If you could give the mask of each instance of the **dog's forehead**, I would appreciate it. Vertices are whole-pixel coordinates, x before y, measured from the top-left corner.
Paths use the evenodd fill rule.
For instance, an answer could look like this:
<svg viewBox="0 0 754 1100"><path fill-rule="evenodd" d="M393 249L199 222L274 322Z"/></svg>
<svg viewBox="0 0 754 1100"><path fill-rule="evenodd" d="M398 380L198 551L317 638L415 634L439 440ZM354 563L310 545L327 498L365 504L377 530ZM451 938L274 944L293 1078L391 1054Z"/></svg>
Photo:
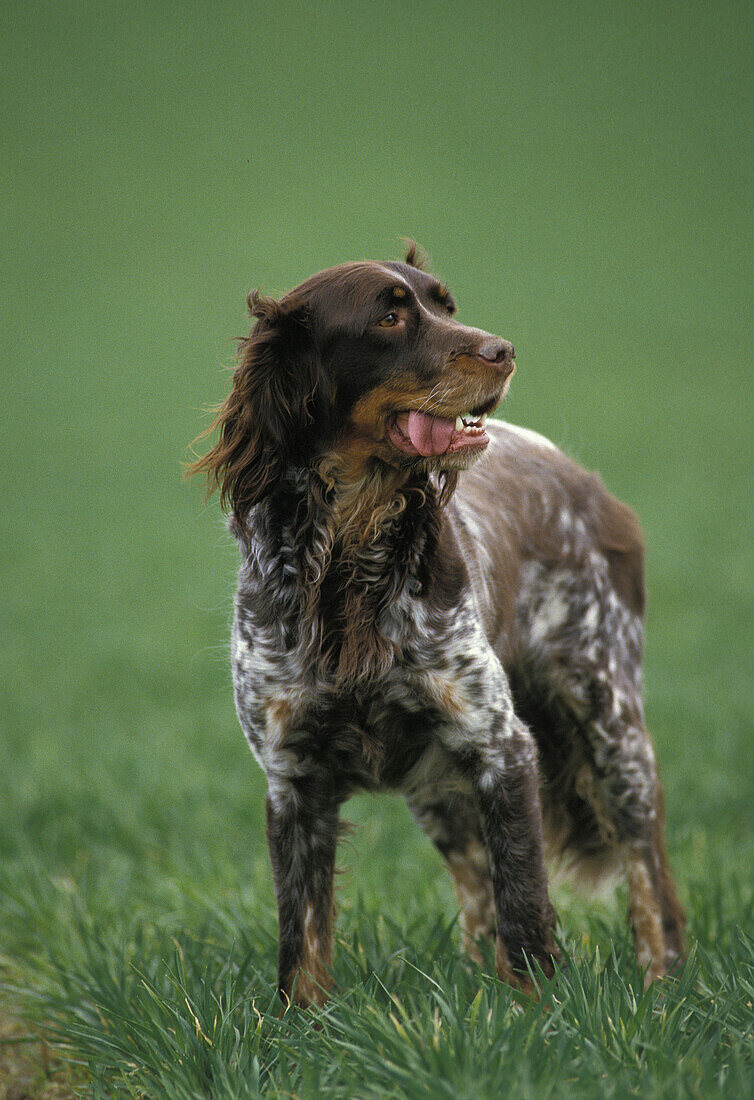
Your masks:
<svg viewBox="0 0 754 1100"><path fill-rule="evenodd" d="M357 310L361 307L369 308L377 297L391 290L396 300L412 292L423 297L441 286L434 277L407 264L394 262L359 261L336 266L322 271L310 277L290 292L307 300L315 309L336 306L348 310Z"/></svg>

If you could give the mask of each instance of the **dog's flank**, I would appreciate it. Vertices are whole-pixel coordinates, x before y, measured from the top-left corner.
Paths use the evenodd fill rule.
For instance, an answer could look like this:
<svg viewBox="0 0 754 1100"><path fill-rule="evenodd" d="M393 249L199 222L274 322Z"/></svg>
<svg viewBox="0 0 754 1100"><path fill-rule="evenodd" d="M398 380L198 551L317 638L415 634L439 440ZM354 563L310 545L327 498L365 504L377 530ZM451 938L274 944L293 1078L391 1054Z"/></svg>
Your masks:
<svg viewBox="0 0 754 1100"><path fill-rule="evenodd" d="M243 345L231 392L217 419L218 442L198 464L229 505L242 556L233 633L233 676L239 720L268 781L267 832L279 912L279 983L282 996L302 1004L323 1003L331 984L334 867L341 805L356 789L397 789L447 861L458 893L465 945L478 958L478 938L495 937L498 976L528 989L531 963L550 975L557 955L544 864L545 844L592 875L620 867L627 877L637 954L649 980L664 973L682 951L683 918L665 856L661 791L641 699L643 547L636 519L600 483L535 434L485 420L507 390L515 365L511 343L457 322L448 289L410 262L349 264L315 275L278 303L255 296L250 303L258 322Z"/></svg>

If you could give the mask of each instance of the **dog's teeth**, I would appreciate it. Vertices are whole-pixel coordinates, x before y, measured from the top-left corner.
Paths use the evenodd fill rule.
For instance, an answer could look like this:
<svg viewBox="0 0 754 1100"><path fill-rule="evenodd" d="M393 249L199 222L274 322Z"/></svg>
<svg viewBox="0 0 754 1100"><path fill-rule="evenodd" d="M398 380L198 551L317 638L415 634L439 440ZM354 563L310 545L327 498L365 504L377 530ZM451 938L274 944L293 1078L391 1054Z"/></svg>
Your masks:
<svg viewBox="0 0 754 1100"><path fill-rule="evenodd" d="M478 417L473 416L471 412L467 412L456 417L455 426L456 431L468 434L483 432L487 418L486 413Z"/></svg>

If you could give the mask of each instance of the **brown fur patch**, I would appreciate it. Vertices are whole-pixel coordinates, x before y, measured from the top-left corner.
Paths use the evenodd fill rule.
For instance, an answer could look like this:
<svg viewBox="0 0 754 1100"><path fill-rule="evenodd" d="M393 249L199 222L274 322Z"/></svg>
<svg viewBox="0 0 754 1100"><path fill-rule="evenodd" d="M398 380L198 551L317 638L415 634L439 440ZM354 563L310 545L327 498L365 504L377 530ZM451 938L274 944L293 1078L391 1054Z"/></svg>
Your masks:
<svg viewBox="0 0 754 1100"><path fill-rule="evenodd" d="M237 520L243 523L250 509L276 489L290 464L304 459L312 428L323 413L326 387L322 382L320 365L307 325L307 306L296 294L289 295L283 303L262 297L255 291L249 298L250 313L259 320L248 338L241 341L238 366L234 373L231 392L202 438L219 429L218 441L210 451L187 468L188 476L202 471L208 475L208 490L219 489L222 506L230 505Z"/></svg>
<svg viewBox="0 0 754 1100"><path fill-rule="evenodd" d="M480 966L483 962L477 941L481 938L493 937L495 930L495 909L489 865L489 857L483 845L477 841L472 841L464 852L451 852L448 857L448 865L453 881L460 909L460 921L465 952Z"/></svg>
<svg viewBox="0 0 754 1100"><path fill-rule="evenodd" d="M405 477L400 471L369 466L361 461L363 452L358 439L330 454L318 465L318 474L331 489L333 517L337 538L341 545L347 548L370 545L378 541L387 524L399 517L407 505L407 494L404 490Z"/></svg>
<svg viewBox="0 0 754 1100"><path fill-rule="evenodd" d="M637 615L644 615L646 600L643 565L644 555L644 539L638 520L630 508L604 491L601 498L597 524L597 535L608 562L611 579L616 591L625 605Z"/></svg>
<svg viewBox="0 0 754 1100"><path fill-rule="evenodd" d="M278 696L269 700L266 706L266 724L268 743L276 748L282 747L286 740L292 722L293 712L290 702L285 696Z"/></svg>
<svg viewBox="0 0 754 1100"><path fill-rule="evenodd" d="M405 477L401 472L376 463L362 469L353 450L345 445L321 458L309 485L309 512L316 520L318 554L305 563L306 616L315 626L312 636L317 644L311 658L335 663L335 679L341 685L367 679L386 668L395 655L395 645L378 631L377 625L381 608L392 593L390 576L383 585L374 584L371 554L382 539L389 538L415 490L404 485ZM323 634L323 625L328 619L331 627L328 637Z"/></svg>
<svg viewBox="0 0 754 1100"><path fill-rule="evenodd" d="M617 839L615 826L610 817L604 797L599 788L597 778L592 768L587 764L583 764L579 769L576 775L574 788L578 796L589 804L594 814L601 835L608 846L614 844Z"/></svg>
<svg viewBox="0 0 754 1100"><path fill-rule="evenodd" d="M399 385L396 381L390 381L374 388L357 401L352 410L348 423L358 434L362 434L372 441L384 439L387 421L390 415L407 408L417 408L427 399L430 389L425 386L421 388L416 377L406 374Z"/></svg>
<svg viewBox="0 0 754 1100"><path fill-rule="evenodd" d="M322 1006L327 1002L329 990L333 987L333 980L329 969L332 962L332 925L333 913L329 915L327 929L323 936L319 935L316 926L316 918L312 905L308 903L304 915L304 931L302 956L293 994L293 1002L300 1007L307 1007L311 1005Z"/></svg>
<svg viewBox="0 0 754 1100"><path fill-rule="evenodd" d="M292 708L286 696L279 696L270 699L267 705L267 709L268 719L280 726L289 725L292 715Z"/></svg>
<svg viewBox="0 0 754 1100"><path fill-rule="evenodd" d="M536 991L532 979L527 975L514 971L511 965L504 945L499 935L496 940L496 946L495 963L497 976L503 981L529 996L535 995Z"/></svg>
<svg viewBox="0 0 754 1100"><path fill-rule="evenodd" d="M414 240L410 238L405 238L404 241L406 248L405 263L421 271L428 262L428 257L426 251Z"/></svg>
<svg viewBox="0 0 754 1100"><path fill-rule="evenodd" d="M656 808L653 849L657 879L657 889L659 894L666 951L665 961L667 966L684 957L686 917L677 895L665 844L665 819L664 796L662 788L658 782L656 801Z"/></svg>
<svg viewBox="0 0 754 1100"><path fill-rule="evenodd" d="M660 908L652 884L650 873L644 858L636 854L631 854L628 859L627 880L628 878L630 920L634 931L636 954L639 964L645 971L645 987L665 973L665 945Z"/></svg>
<svg viewBox="0 0 754 1100"><path fill-rule="evenodd" d="M423 676L423 682L425 687L432 699L437 701L442 709L449 715L458 717L468 710L469 702L454 680L443 674L427 670Z"/></svg>

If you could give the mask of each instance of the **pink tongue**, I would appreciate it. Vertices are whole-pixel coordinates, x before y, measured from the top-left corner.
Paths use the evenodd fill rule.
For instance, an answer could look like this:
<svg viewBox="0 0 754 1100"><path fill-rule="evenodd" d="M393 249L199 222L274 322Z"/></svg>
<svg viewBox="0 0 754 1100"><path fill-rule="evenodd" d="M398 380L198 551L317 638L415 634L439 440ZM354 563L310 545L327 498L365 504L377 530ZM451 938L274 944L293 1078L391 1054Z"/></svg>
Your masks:
<svg viewBox="0 0 754 1100"><path fill-rule="evenodd" d="M455 421L448 419L432 416L423 412L411 411L408 417L408 433L412 444L421 455L428 456L444 454L449 448L455 428Z"/></svg>

